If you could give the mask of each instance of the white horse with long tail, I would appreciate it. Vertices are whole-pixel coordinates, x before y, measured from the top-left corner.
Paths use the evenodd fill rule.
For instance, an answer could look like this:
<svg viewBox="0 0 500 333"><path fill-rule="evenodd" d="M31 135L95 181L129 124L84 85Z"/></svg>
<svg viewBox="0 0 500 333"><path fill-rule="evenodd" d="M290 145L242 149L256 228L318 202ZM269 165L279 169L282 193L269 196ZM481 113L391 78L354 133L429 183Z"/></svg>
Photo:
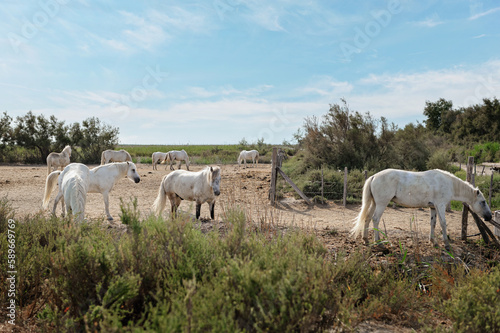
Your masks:
<svg viewBox="0 0 500 333"><path fill-rule="evenodd" d="M152 206L153 211L160 216L165 207L167 198L170 200L172 216L174 216L182 200L196 201L196 219L199 219L201 211L201 205L206 202L209 204L210 214L212 221L215 216L214 211L216 198L220 195L220 188L221 170L219 166L214 167L207 167L202 170L197 172L193 172L182 170L176 170L165 176L163 178L159 188L158 195Z"/></svg>
<svg viewBox="0 0 500 333"><path fill-rule="evenodd" d="M140 183L140 177L137 172L136 165L131 162L122 162L118 163L115 163L103 165L89 170L88 187L88 193L101 193L103 197L107 219L111 221L113 218L109 211L109 194L116 182L120 179L126 177L136 183ZM47 177L43 202L42 207L46 209L50 200L50 196L56 185L60 171L54 171ZM58 198L56 197L53 208L53 213L55 214ZM61 188L59 188L59 192L61 192Z"/></svg>
<svg viewBox="0 0 500 333"><path fill-rule="evenodd" d="M255 166L255 162L258 166L259 154L260 153L256 150L249 150L251 151L242 150L238 158L238 167L239 165L240 167L242 159L244 162L244 168L248 167L247 166L247 159L251 159L252 161L252 165Z"/></svg>
<svg viewBox="0 0 500 333"><path fill-rule="evenodd" d="M106 163L113 162L132 162L132 160L131 156L127 151L122 149L122 150L117 151L111 150L106 150L102 152L101 157L101 165L108 164Z"/></svg>
<svg viewBox="0 0 500 333"><path fill-rule="evenodd" d="M375 242L379 241L379 234L378 227L380 219L385 209L391 200L401 205L415 208L430 207L431 213L430 223L431 227L429 240L436 244L434 232L436 221L436 214L439 218L446 250L450 250L446 228L445 211L447 205L451 200L455 200L468 203L472 210L487 221L492 220L492 213L481 191L471 185L448 172L436 169L422 172L414 172L391 169L386 169L368 178L363 188L362 207L360 212L356 219L351 233L355 238L361 234L366 244L368 244L368 231L369 223L373 219Z"/></svg>
<svg viewBox="0 0 500 333"><path fill-rule="evenodd" d="M47 164L47 168L48 174L53 171L53 167L55 171L56 169L60 167L62 171L70 162L71 150L71 146L67 145L62 151L61 153L53 152L52 152L47 156L46 160Z"/></svg>
<svg viewBox="0 0 500 333"><path fill-rule="evenodd" d="M177 160L178 161L179 161L178 165L178 169L182 168L181 167L182 161L184 161L186 165L186 169L189 170L189 167L190 163L189 158L187 153L184 149L180 151L173 150L168 152L164 160L166 164L169 160L170 162L170 170L174 170L173 166L173 162Z"/></svg>
<svg viewBox="0 0 500 333"><path fill-rule="evenodd" d="M151 163L153 163L153 170L157 170L159 169L155 166L158 164L159 164L167 158L167 154L169 153L163 153L159 151L155 152L151 155ZM167 167L165 164L165 169L166 171Z"/></svg>
<svg viewBox="0 0 500 333"><path fill-rule="evenodd" d="M81 222L84 218L85 212L86 201L89 183L89 169L85 165L78 163L72 163L65 167L63 171L57 171L53 172L54 175L58 174L59 192L56 197L56 202L62 199L63 211L63 217L65 212L69 215L73 215L76 220Z"/></svg>

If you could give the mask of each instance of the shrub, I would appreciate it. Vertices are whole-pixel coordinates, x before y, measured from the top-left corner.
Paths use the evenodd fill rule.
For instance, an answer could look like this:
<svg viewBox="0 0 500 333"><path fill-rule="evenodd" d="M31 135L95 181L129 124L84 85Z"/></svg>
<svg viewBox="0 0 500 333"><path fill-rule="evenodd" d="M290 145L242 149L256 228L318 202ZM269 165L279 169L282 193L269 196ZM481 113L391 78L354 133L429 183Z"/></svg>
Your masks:
<svg viewBox="0 0 500 333"><path fill-rule="evenodd" d="M444 303L445 312L453 321L453 327L455 332L495 332L500 331L500 270L496 269L488 274L480 273L479 276L473 276L457 288L451 292L451 299Z"/></svg>

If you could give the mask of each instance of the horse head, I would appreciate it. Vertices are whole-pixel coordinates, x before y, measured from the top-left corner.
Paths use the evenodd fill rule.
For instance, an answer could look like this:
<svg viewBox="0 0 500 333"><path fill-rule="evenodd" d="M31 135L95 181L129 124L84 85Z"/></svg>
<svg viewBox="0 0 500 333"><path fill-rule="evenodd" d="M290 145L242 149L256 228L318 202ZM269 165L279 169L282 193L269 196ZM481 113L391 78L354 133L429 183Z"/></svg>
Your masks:
<svg viewBox="0 0 500 333"><path fill-rule="evenodd" d="M208 177L210 185L212 188L215 196L219 196L220 194L220 182L221 178L220 167L216 166L217 167L210 167Z"/></svg>
<svg viewBox="0 0 500 333"><path fill-rule="evenodd" d="M472 202L471 203L471 207L473 211L480 215L485 219L483 220L490 221L492 218L492 214L490 209L483 195L479 189L475 189L474 192L474 198Z"/></svg>
<svg viewBox="0 0 500 333"><path fill-rule="evenodd" d="M131 162L127 162L128 169L127 174L127 176L128 178L136 183L139 183L140 181L140 177L138 173L137 172L136 166L135 164Z"/></svg>

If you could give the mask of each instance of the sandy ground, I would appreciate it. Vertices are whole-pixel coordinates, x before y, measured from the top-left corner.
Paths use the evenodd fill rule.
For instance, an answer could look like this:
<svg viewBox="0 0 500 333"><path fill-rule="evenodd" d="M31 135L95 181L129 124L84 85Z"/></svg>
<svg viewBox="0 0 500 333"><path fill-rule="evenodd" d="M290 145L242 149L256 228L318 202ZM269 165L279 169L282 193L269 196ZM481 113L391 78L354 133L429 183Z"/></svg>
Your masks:
<svg viewBox="0 0 500 333"><path fill-rule="evenodd" d="M221 220L226 211L232 207L237 206L244 210L248 218L257 223L271 223L277 225L292 225L317 230L335 230L346 235L352 226L352 221L359 212L360 205L350 205L346 207L330 202L325 205L308 206L304 201L295 199L292 195L281 200L276 207L271 207L268 198L271 169L270 164L261 164L256 167L240 168L236 165L222 165L221 195L216 204L216 220ZM0 167L0 197L7 196L16 211L17 216L41 213L41 206L47 172L46 166L6 165ZM110 213L115 219L114 223L120 223L120 198L128 204L133 197L137 197L138 207L144 217L151 214L151 206L157 195L160 183L164 175L170 172L163 165L157 170L152 170L152 165L138 164L137 166L141 181L136 184L125 178L118 181L110 194ZM410 231L417 231L422 239L427 239L429 232L429 213L428 209L387 208L382 216L381 229L391 237L404 239L416 234ZM105 219L103 198L101 194L89 193L87 198L86 217ZM447 212L446 217L451 240L460 237L461 223L461 212ZM195 214L195 208L192 202L183 201L179 209L191 214ZM207 219L209 215L208 204L203 204L201 212L201 217ZM477 228L470 217L469 234L478 234ZM51 195L50 209L43 214L50 214L56 192ZM196 171L201 170L204 166L191 165L191 170ZM168 202L163 215L167 217L171 208ZM441 230L438 224L435 232L440 235ZM61 206L57 206L57 214L61 215Z"/></svg>

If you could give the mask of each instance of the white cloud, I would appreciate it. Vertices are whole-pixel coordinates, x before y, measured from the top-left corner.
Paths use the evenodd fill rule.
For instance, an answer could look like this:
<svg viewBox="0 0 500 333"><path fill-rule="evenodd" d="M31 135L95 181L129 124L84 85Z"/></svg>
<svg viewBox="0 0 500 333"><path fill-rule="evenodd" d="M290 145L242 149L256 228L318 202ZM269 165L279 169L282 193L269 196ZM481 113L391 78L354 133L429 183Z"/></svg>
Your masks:
<svg viewBox="0 0 500 333"><path fill-rule="evenodd" d="M423 27L431 28L435 27L444 23L439 17L440 16L436 13L434 13L434 14L428 17L424 20L415 22L415 25Z"/></svg>
<svg viewBox="0 0 500 333"><path fill-rule="evenodd" d="M469 17L469 20L475 20L480 18L494 13L500 11L500 7L496 7L496 8L491 9L483 12L477 13L474 14Z"/></svg>

